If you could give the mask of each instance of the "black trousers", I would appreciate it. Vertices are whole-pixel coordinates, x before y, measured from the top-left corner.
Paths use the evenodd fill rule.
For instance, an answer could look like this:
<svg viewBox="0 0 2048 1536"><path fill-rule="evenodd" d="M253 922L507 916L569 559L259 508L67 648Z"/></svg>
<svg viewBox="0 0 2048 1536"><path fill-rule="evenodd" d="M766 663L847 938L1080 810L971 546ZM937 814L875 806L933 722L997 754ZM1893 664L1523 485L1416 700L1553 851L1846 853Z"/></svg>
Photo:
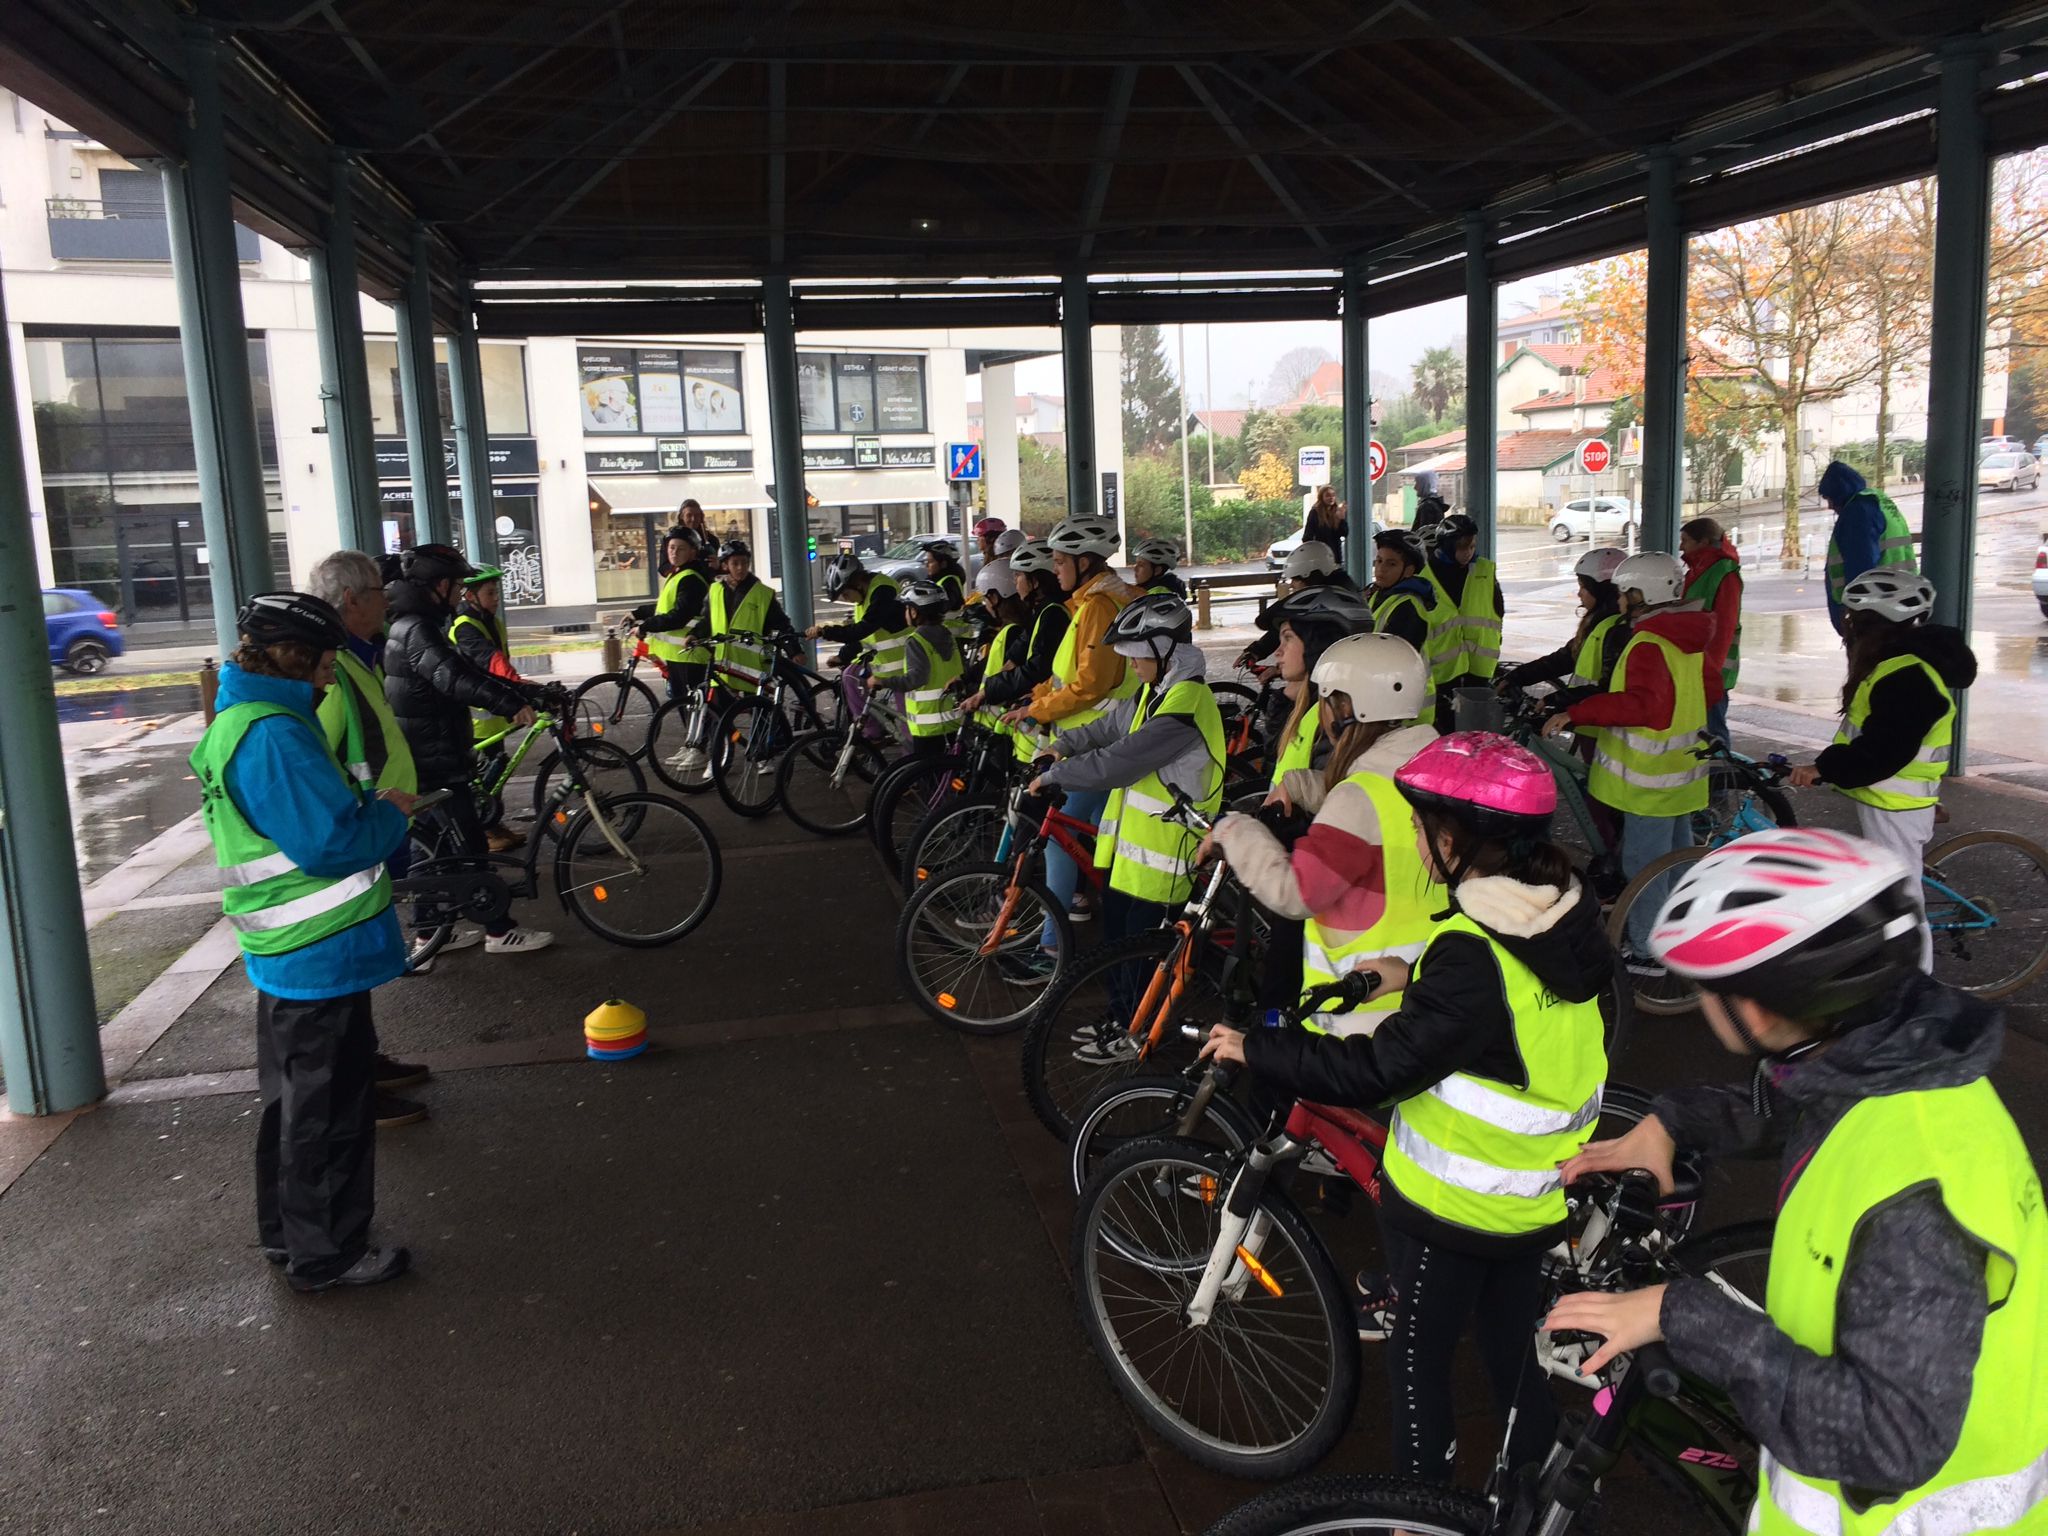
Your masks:
<svg viewBox="0 0 2048 1536"><path fill-rule="evenodd" d="M1456 1349L1469 1324L1500 1417L1516 1411L1508 1450L1511 1467L1546 1457L1556 1436L1557 1414L1534 1351L1534 1332L1542 1303L1541 1251L1501 1258L1481 1258L1426 1244L1383 1221L1381 1226L1397 1298L1393 1332L1386 1344L1394 1420L1393 1449L1396 1474L1446 1484L1451 1481L1456 1431L1452 1381Z"/></svg>
<svg viewBox="0 0 2048 1536"><path fill-rule="evenodd" d="M467 784L454 786L451 798L440 807L453 831L457 852L466 857L486 857L489 851L485 828L472 789ZM496 937L510 931L517 925L507 917L487 926L487 932ZM533 835L540 836L537 826Z"/></svg>
<svg viewBox="0 0 2048 1536"><path fill-rule="evenodd" d="M375 1040L369 992L313 1001L280 999L258 991L257 1062L262 1103L256 1152L256 1184L259 1237L265 1247L283 1247L289 1254L289 1274L314 1281L328 1280L352 1266L365 1253L374 1206L375 1119L374 1080Z"/></svg>
<svg viewBox="0 0 2048 1536"><path fill-rule="evenodd" d="M709 664L700 662L692 663L671 662L668 667L667 676L668 695L671 701L680 701L693 689L702 685L709 673Z"/></svg>

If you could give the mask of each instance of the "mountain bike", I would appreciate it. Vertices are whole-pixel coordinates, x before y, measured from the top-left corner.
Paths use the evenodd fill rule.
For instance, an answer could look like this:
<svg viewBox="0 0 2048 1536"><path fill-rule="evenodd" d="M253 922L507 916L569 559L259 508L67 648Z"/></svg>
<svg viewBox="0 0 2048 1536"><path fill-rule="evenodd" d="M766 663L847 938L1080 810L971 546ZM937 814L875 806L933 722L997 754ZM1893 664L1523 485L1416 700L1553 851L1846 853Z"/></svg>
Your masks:
<svg viewBox="0 0 2048 1536"><path fill-rule="evenodd" d="M903 842L897 881L906 893L912 892L934 872L967 863L1005 862L1012 851L1008 817L1012 786L1031 777L1032 762L1015 757L1014 737L1003 738L998 732L1000 744L993 747L987 766L987 780L978 791L965 786L930 805Z"/></svg>
<svg viewBox="0 0 2048 1536"><path fill-rule="evenodd" d="M772 654L769 679L761 689L730 698L718 712L711 734L710 758L712 780L722 801L737 814L749 818L767 815L777 804L777 770L781 756L800 732L826 730L831 725L833 684L802 661L803 642L792 634L757 641Z"/></svg>
<svg viewBox="0 0 2048 1536"><path fill-rule="evenodd" d="M718 757L729 747L729 739L717 728L728 710L756 699L761 694L752 675L736 670L726 663L724 644L711 647L712 660L706 665L703 677L661 704L648 724L645 758L663 783L680 793L696 795L715 788ZM767 651L772 643L763 636L738 631L729 633L723 640L747 643Z"/></svg>
<svg viewBox="0 0 2048 1536"><path fill-rule="evenodd" d="M583 738L573 698L564 687L552 686L541 691L545 708L509 750L505 744L519 728L508 724L475 742L479 765L470 784L482 824L488 827L501 823L510 784L538 741L545 737L556 743L536 773L533 790L533 820L540 835L556 838L574 810L565 813L563 763L574 760L593 788L607 794L645 790L644 775L629 753L616 742Z"/></svg>
<svg viewBox="0 0 2048 1536"><path fill-rule="evenodd" d="M915 832L940 809L971 799L996 807L1020 767L1010 738L978 720L967 720L949 740L945 752L933 757L910 756L892 765L874 787L867 823L870 836L890 878L901 882Z"/></svg>
<svg viewBox="0 0 2048 1536"><path fill-rule="evenodd" d="M645 757L649 747L649 729L660 703L653 689L636 675L643 662L651 663L665 681L668 663L651 653L645 632L629 620L605 628L606 641L632 636L633 647L618 671L598 673L578 685L573 694L579 737L610 741L637 759Z"/></svg>
<svg viewBox="0 0 2048 1536"><path fill-rule="evenodd" d="M820 836L844 835L866 823L872 789L889 765L884 748L898 741L878 694L868 688L869 668L863 664L842 669L840 678L841 702L840 723L797 734L782 753L776 769L776 799L790 819L804 829Z"/></svg>

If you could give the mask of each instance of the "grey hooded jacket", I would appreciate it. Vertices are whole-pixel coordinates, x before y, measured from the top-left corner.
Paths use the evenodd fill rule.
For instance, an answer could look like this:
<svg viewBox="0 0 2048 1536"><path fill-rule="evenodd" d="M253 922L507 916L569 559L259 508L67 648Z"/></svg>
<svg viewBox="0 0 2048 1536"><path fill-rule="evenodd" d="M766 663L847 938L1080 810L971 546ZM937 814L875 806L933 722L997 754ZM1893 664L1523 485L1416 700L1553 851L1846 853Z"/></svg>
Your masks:
<svg viewBox="0 0 2048 1536"><path fill-rule="evenodd" d="M1047 784L1075 793L1131 787L1156 771L1168 787L1176 789L1199 801L1221 771L1194 721L1185 715L1156 715L1133 733L1131 729L1140 695L1129 698L1110 700L1103 716L1085 726L1062 734L1057 742L1064 759L1041 775ZM1162 695L1176 683L1206 678L1206 659L1198 647L1185 641L1175 646L1155 693Z"/></svg>

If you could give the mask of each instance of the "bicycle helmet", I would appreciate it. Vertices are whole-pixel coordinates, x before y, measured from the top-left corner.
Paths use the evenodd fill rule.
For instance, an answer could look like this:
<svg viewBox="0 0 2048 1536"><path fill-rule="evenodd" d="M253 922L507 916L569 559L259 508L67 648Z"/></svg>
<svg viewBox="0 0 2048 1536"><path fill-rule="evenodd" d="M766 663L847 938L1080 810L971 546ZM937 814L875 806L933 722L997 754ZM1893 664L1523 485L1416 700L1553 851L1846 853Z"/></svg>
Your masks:
<svg viewBox="0 0 2048 1536"><path fill-rule="evenodd" d="M1440 814L1487 837L1541 836L1548 828L1557 806L1556 784L1547 765L1538 756L1501 735L1487 732L1458 732L1443 737L1426 746L1394 775L1397 788L1413 806Z"/></svg>
<svg viewBox="0 0 2048 1536"><path fill-rule="evenodd" d="M710 541L703 532L687 525L679 524L668 529L664 536L664 544L673 541L681 541L687 548L700 554L704 552Z"/></svg>
<svg viewBox="0 0 2048 1536"><path fill-rule="evenodd" d="M987 516L977 520L971 529L975 537L994 537L1003 534L1007 529L1007 522L999 517Z"/></svg>
<svg viewBox="0 0 2048 1536"><path fill-rule="evenodd" d="M843 551L826 562L821 581L822 594L828 600L836 600L849 582L867 574L864 565L855 555Z"/></svg>
<svg viewBox="0 0 2048 1536"><path fill-rule="evenodd" d="M1373 541L1376 548L1395 552L1412 568L1419 571L1426 562L1426 550L1421 536L1413 529L1385 529L1374 535Z"/></svg>
<svg viewBox="0 0 2048 1536"><path fill-rule="evenodd" d="M1192 642L1193 616L1186 603L1172 593L1149 593L1136 599L1121 610L1105 632L1102 640L1126 658L1150 659L1163 665L1175 646Z"/></svg>
<svg viewBox="0 0 2048 1536"><path fill-rule="evenodd" d="M1629 558L1620 548L1600 548L1590 550L1578 560L1574 569L1578 579L1595 583L1612 584L1618 571Z"/></svg>
<svg viewBox="0 0 2048 1536"><path fill-rule="evenodd" d="M463 586L474 587L493 582L502 581L504 574L502 568L495 566L483 566L472 569L469 575L463 578Z"/></svg>
<svg viewBox="0 0 2048 1536"><path fill-rule="evenodd" d="M1049 574L1053 571L1052 548L1046 541L1023 539L1010 553L1010 568L1013 574Z"/></svg>
<svg viewBox="0 0 2048 1536"><path fill-rule="evenodd" d="M742 557L752 560L752 551L748 542L740 538L730 538L720 545L717 552L717 559L721 562L734 557Z"/></svg>
<svg viewBox="0 0 2048 1536"><path fill-rule="evenodd" d="M1009 555L1015 551L1027 541L1027 535L1021 530L1008 530L999 534L995 541L995 549L998 557Z"/></svg>
<svg viewBox="0 0 2048 1536"><path fill-rule="evenodd" d="M1437 543L1439 547L1447 544L1453 548L1466 537L1476 537L1479 531L1477 521L1466 512L1449 513L1435 524Z"/></svg>
<svg viewBox="0 0 2048 1536"><path fill-rule="evenodd" d="M347 632L338 612L322 599L308 594L286 591L251 595L237 614L237 630L251 643L260 647L282 642L300 642L321 651L336 650L346 644Z"/></svg>
<svg viewBox="0 0 2048 1536"><path fill-rule="evenodd" d="M902 580L899 585L898 597L905 605L922 610L946 607L950 601L949 594L936 583L926 578L918 577Z"/></svg>
<svg viewBox="0 0 2048 1536"><path fill-rule="evenodd" d="M1054 527L1045 541L1052 551L1071 555L1093 554L1107 558L1119 548L1120 536L1113 520L1092 516L1065 519Z"/></svg>
<svg viewBox="0 0 2048 1536"><path fill-rule="evenodd" d="M1337 558L1328 546L1318 541L1306 541L1289 553L1283 565L1281 575L1282 580L1305 581L1326 577L1337 570Z"/></svg>
<svg viewBox="0 0 2048 1536"><path fill-rule="evenodd" d="M405 579L431 586L444 579L462 581L470 574L471 568L465 557L451 546L439 544L422 544L404 551L401 557L401 573Z"/></svg>
<svg viewBox="0 0 2048 1536"><path fill-rule="evenodd" d="M1682 600L1689 578L1685 564L1676 555L1660 552L1642 552L1625 558L1616 568L1612 580L1621 592L1639 591L1646 603L1654 606Z"/></svg>
<svg viewBox="0 0 2048 1536"><path fill-rule="evenodd" d="M1256 622L1269 633L1275 633L1283 622L1303 640L1305 664L1312 670L1327 648L1344 637L1359 634L1372 628L1371 608L1364 596L1351 588L1332 585L1304 587L1267 606Z"/></svg>
<svg viewBox="0 0 2048 1536"><path fill-rule="evenodd" d="M1171 541L1161 538L1146 538L1131 547L1128 554L1132 561L1144 561L1162 569L1172 569L1180 560L1179 547Z"/></svg>
<svg viewBox="0 0 2048 1536"><path fill-rule="evenodd" d="M1713 991L1749 996L1788 1017L1804 1021L1837 1019L1895 991L1919 969L1921 916L1910 887L1915 875L1895 853L1864 839L1824 829L1781 827L1750 833L1705 855L1680 877L1651 928L1649 948L1671 970Z"/></svg>
<svg viewBox="0 0 2048 1536"><path fill-rule="evenodd" d="M1350 700L1355 721L1362 723L1411 721L1417 717L1432 698L1426 665L1410 642L1389 633L1353 633L1332 641L1313 665L1310 677L1320 694L1344 693Z"/></svg>
<svg viewBox="0 0 2048 1536"><path fill-rule="evenodd" d="M1843 590L1841 605L1851 613L1872 613L1892 623L1911 623L1925 620L1930 614L1936 594L1933 584L1925 576L1901 566L1871 568L1850 580Z"/></svg>

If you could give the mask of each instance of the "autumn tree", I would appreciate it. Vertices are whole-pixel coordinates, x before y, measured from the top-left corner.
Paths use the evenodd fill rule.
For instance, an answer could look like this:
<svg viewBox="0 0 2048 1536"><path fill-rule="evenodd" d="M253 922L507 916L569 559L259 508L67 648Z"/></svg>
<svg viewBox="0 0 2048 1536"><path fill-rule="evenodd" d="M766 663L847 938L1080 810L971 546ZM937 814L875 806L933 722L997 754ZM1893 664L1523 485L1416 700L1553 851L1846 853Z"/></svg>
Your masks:
<svg viewBox="0 0 2048 1536"><path fill-rule="evenodd" d="M1179 436L1180 387L1168 361L1162 329L1155 324L1122 327L1122 375L1121 404L1124 453L1133 456L1163 448Z"/></svg>
<svg viewBox="0 0 2048 1536"><path fill-rule="evenodd" d="M1249 466L1238 475L1238 482L1248 498L1256 502L1287 497L1294 488L1294 468L1273 452L1261 452Z"/></svg>

